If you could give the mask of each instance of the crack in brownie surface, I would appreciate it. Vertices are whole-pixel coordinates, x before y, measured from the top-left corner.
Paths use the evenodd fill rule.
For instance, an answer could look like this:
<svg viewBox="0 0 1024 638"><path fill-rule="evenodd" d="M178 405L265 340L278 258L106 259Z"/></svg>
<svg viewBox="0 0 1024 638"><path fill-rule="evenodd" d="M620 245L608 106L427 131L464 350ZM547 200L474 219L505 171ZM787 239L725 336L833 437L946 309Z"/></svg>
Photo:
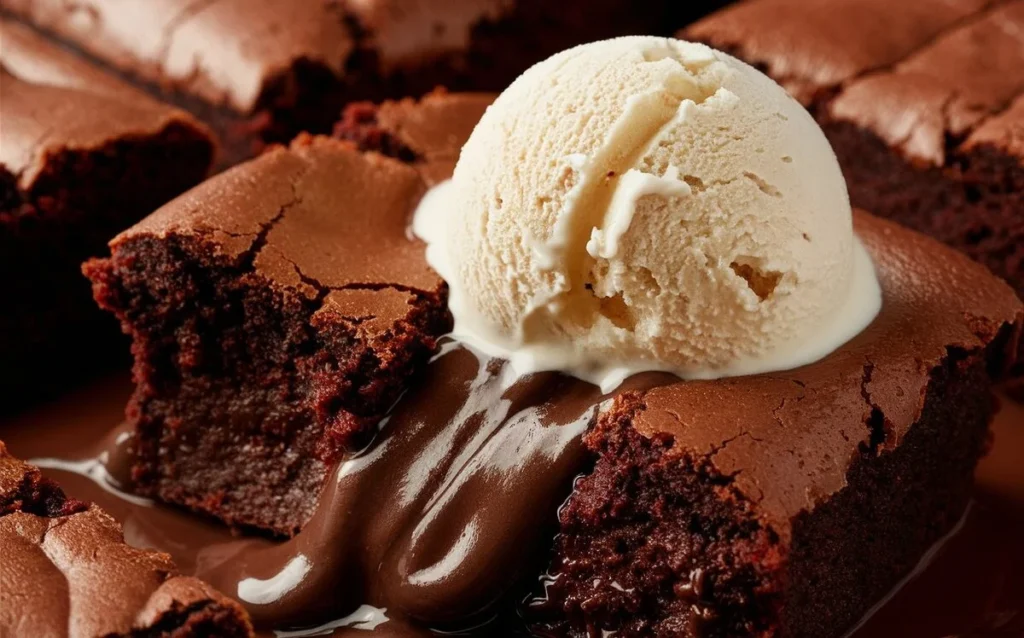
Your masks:
<svg viewBox="0 0 1024 638"><path fill-rule="evenodd" d="M625 0L571 0L556 5L540 0L443 0L414 2L322 0L295 3L288 0L152 0L130 8L115 0L91 0L69 4L60 0L5 0L4 9L65 40L103 62L145 82L153 91L170 90L172 99L217 127L227 149L225 166L249 157L266 142L286 142L299 132L327 133L346 102L423 94L438 86L468 90L501 90L532 64L558 51L585 42L634 33L668 33L727 1L715 0L698 5L660 1L646 4L642 12Z"/></svg>

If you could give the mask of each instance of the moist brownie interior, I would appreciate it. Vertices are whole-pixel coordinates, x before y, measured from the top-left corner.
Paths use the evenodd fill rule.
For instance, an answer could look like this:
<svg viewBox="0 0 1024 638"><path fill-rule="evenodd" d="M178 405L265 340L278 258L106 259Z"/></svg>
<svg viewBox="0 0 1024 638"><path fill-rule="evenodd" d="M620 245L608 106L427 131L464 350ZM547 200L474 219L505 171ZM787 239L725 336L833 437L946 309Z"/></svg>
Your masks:
<svg viewBox="0 0 1024 638"><path fill-rule="evenodd" d="M102 362L119 361L123 348L114 323L97 311L79 269L81 262L101 251L109 238L205 177L215 148L206 129L185 113L155 101L65 52L22 26L0 18L0 81L2 85L0 148L0 294L5 306L0 316L0 412L12 410L30 398L55 391L77 373L98 367Z"/></svg>
<svg viewBox="0 0 1024 638"><path fill-rule="evenodd" d="M120 525L98 507L67 498L57 485L41 476L39 470L12 457L0 441L0 567L0 634L15 636L106 636L110 637L173 636L180 638L219 636L227 638L252 636L252 627L244 610L236 603L195 578L179 576L168 555L125 545Z"/></svg>
<svg viewBox="0 0 1024 638"><path fill-rule="evenodd" d="M932 236L968 254L1010 283L1019 295L1024 295L1024 217L1021 213L1021 186L1024 182L1024 149L1019 142L1024 124L1024 5L1021 1L963 0L921 0L904 4L874 0L755 0L734 5L693 25L680 34L730 52L766 71L813 111L831 141L846 175L853 204ZM1012 385L1022 387L1024 370L1021 366Z"/></svg>
<svg viewBox="0 0 1024 638"><path fill-rule="evenodd" d="M134 478L137 491L208 513L229 522L288 536L294 533L311 517L328 465L374 427L435 347L435 338L450 329L444 284L426 265L421 244L406 239L407 218L426 187L416 170L389 158L358 153L350 144L327 138L300 138L288 148L279 148L212 179L162 209L112 242L112 257L85 265L100 305L116 314L134 341L136 390L128 415L136 430Z"/></svg>

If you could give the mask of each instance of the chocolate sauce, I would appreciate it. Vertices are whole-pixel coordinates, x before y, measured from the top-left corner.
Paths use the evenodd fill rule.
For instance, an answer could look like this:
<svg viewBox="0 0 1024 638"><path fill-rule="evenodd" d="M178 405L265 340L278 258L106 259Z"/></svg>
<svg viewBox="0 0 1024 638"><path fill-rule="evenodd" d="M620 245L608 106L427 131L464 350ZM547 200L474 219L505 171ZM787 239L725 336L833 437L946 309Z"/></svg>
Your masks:
<svg viewBox="0 0 1024 638"><path fill-rule="evenodd" d="M500 364L480 360L470 351L449 345L435 359L419 387L403 397L370 446L337 467L324 492L316 515L299 535L286 542L235 536L217 523L119 492L127 475L125 451L129 433L115 426L130 390L128 379L116 378L0 426L0 435L14 454L38 462L74 496L95 501L124 523L127 542L170 552L183 572L200 576L243 601L261 629L304 636L312 629L357 637L372 632L395 636L429 635L425 627L464 629L480 624L479 636L509 631L515 620L493 620L495 603L541 566L540 560L553 532L556 510L569 491L573 480L590 462L579 439L603 398L594 386L551 373L516 379ZM994 450L979 468L977 497L960 530L940 547L927 565L855 632L853 638L1003 637L1024 635L1024 409L1008 403L996 423ZM631 380L635 387L650 387L663 381L657 374Z"/></svg>
<svg viewBox="0 0 1024 638"><path fill-rule="evenodd" d="M587 457L580 436L595 416L600 394L593 386L554 374L534 375L517 381L501 363L481 361L468 350L448 345L424 376L423 383L400 401L368 449L341 464L327 483L315 516L295 539L276 545L254 548L241 540L227 562L198 571L199 576L225 591L236 593L261 626L286 627L318 625L353 612L352 601L365 601L428 625L478 621L522 574L548 538L557 508L568 494L574 477L586 467Z"/></svg>

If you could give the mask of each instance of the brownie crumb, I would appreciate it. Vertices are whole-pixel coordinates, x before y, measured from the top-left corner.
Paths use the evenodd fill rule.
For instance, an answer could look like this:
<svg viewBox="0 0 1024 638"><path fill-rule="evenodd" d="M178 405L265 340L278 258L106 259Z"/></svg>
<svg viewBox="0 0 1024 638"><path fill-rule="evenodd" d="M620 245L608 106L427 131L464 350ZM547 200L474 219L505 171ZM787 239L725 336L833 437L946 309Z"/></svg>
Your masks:
<svg viewBox="0 0 1024 638"><path fill-rule="evenodd" d="M701 638L708 636L745 636L765 634L782 603L782 584L776 579L782 553L777 536L758 522L749 503L731 489L731 477L722 476L701 459L694 458L675 448L670 436L645 437L631 427L632 420L644 407L642 394L619 397L614 407L586 437L586 444L599 458L594 472L578 481L573 494L560 513L561 533L556 540L557 570L547 589L550 604L558 601L557 617L568 627L612 630L628 636L649 635Z"/></svg>

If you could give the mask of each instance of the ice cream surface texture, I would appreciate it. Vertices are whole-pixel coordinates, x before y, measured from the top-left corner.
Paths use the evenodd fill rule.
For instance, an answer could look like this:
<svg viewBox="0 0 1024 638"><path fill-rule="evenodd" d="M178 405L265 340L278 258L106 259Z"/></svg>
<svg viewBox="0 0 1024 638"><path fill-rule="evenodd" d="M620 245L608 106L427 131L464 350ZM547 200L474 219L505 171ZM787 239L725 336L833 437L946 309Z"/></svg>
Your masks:
<svg viewBox="0 0 1024 638"><path fill-rule="evenodd" d="M428 260L450 284L456 335L490 354L508 357L519 372L558 368L610 388L633 371L665 369L686 378L711 378L794 368L821 358L863 330L879 311L882 298L870 259L854 235L846 186L832 149L812 117L768 77L732 57L702 45L658 37L628 37L584 45L556 55L526 71L490 106L464 147L452 179L429 194L415 216L414 231L428 243Z"/></svg>

